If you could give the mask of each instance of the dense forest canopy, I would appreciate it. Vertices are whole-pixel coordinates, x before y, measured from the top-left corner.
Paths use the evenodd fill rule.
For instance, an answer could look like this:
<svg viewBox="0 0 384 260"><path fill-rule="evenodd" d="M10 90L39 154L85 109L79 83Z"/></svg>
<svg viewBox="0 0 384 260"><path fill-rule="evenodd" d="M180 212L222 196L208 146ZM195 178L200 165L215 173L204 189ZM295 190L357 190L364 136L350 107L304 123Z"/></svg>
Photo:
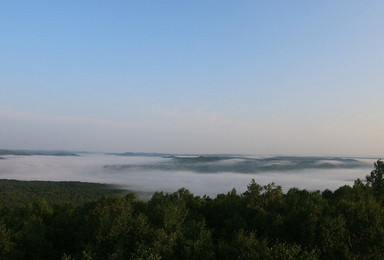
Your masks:
<svg viewBox="0 0 384 260"><path fill-rule="evenodd" d="M195 196L185 189L181 189L171 194L156 192L149 201L140 201L131 193L123 195L117 192L111 192L108 187L74 183L57 184L31 183L26 182L20 185L14 181L1 181L0 197L2 201L0 213L0 259L7 259L384 259L384 182L383 178L384 162L379 160L375 164L374 170L367 176L365 181L357 179L353 186L344 186L334 191L329 190L312 192L292 187L286 194L282 191L281 187L273 183L262 186L252 180L244 193L238 195L235 189L225 194L220 194L214 198ZM36 186L44 187L44 185L53 187L52 189L46 188L41 198L25 197L26 192L38 193ZM75 193L77 197L67 195ZM8 201L12 197L13 202Z"/></svg>

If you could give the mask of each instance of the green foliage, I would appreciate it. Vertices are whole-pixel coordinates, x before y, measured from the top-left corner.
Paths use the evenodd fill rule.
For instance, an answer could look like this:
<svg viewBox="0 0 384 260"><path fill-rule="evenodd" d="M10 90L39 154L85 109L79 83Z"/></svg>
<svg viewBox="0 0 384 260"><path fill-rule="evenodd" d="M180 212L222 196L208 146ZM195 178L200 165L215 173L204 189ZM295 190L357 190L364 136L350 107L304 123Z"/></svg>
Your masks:
<svg viewBox="0 0 384 260"><path fill-rule="evenodd" d="M10 251L11 252L15 245L16 244L12 242L12 235L11 231L7 228L3 222L0 222L0 259L3 258L7 257Z"/></svg>
<svg viewBox="0 0 384 260"><path fill-rule="evenodd" d="M281 186L277 186L273 183L266 185L262 186L256 183L254 179L252 179L251 183L248 185L247 190L243 195L247 202L247 207L253 209L260 211L265 211L271 207L275 207L279 205L283 200L283 194Z"/></svg>
<svg viewBox="0 0 384 260"><path fill-rule="evenodd" d="M233 239L230 243L222 243L220 246L220 253L221 251L220 259L230 259L247 260L260 259L264 260L268 259L272 260L277 259L285 259L289 260L300 259L316 259L318 258L316 250L308 251L304 250L298 245L291 245L284 243L280 243L278 242L272 245L268 245L268 243L266 239L261 240L257 239L255 233L251 232L245 232L244 230L240 230L240 231L236 233Z"/></svg>
<svg viewBox="0 0 384 260"><path fill-rule="evenodd" d="M99 199L101 197L108 194L113 195L120 195L128 192L117 189L113 186L104 184L76 182L60 182L38 181L27 181L5 180L0 180L0 200L4 206L13 207L18 206L22 206L45 199L50 205L62 202L68 202L76 205L80 205L87 201Z"/></svg>
<svg viewBox="0 0 384 260"><path fill-rule="evenodd" d="M367 183L373 188L375 192L382 195L384 192L384 163L382 160L378 160L374 165L375 169L372 171L371 171L370 175L367 175L366 178Z"/></svg>

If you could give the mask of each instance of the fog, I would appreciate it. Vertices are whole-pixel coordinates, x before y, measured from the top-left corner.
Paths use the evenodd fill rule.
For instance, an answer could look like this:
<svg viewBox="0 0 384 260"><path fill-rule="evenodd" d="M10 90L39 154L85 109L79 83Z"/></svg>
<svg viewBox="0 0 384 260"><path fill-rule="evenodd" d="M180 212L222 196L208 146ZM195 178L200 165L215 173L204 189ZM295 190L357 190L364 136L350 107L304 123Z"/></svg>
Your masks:
<svg viewBox="0 0 384 260"><path fill-rule="evenodd" d="M196 195L207 195L212 197L222 193L226 193L234 188L240 193L244 192L252 179L261 184L275 183L282 186L284 191L294 187L311 190L320 190L329 189L334 190L343 185L352 185L357 178L363 179L373 168L374 159L312 158L301 158L282 157L266 160L252 157L222 158L214 157L210 159L198 157L182 157L182 164L179 157L172 158L137 156L122 156L98 154L83 154L79 156L52 156L34 155L30 156L4 155L0 163L0 179L2 179L93 182L113 184L128 190L144 192L151 192L158 191L173 192L182 187L186 188ZM248 166L238 172L234 171L238 165ZM255 172L246 173L244 169L251 169ZM292 165L299 168L293 170ZM256 168L256 164L262 168ZM228 168L232 171L224 171ZM192 161L196 159L200 162Z"/></svg>

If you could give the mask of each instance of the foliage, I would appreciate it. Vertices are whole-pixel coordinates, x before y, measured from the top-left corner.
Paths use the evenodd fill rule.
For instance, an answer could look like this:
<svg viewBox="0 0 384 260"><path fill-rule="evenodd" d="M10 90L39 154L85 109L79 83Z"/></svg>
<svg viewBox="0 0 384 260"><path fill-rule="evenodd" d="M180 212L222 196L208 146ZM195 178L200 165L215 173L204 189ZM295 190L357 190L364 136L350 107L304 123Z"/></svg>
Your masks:
<svg viewBox="0 0 384 260"><path fill-rule="evenodd" d="M375 192L379 193L383 193L384 191L384 162L381 160L379 160L374 164L375 168L370 174L366 176L367 183L373 188Z"/></svg>
<svg viewBox="0 0 384 260"><path fill-rule="evenodd" d="M45 199L50 205L62 202L69 202L75 205L80 205L86 201L99 199L101 197L108 194L124 194L124 191L120 190L113 186L104 184L77 182L61 182L39 181L28 181L6 180L0 180L0 200L4 206L14 207L17 206L22 206Z"/></svg>

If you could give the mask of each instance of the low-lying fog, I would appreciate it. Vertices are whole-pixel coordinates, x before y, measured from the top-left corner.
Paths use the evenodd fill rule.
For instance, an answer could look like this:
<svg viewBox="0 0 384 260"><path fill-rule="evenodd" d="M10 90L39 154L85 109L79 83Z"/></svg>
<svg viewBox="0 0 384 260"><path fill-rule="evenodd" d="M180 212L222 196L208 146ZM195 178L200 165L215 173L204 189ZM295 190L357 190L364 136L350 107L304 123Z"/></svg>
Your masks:
<svg viewBox="0 0 384 260"><path fill-rule="evenodd" d="M282 186L285 192L292 187L311 190L320 190L329 189L334 190L343 185L352 185L357 178L363 179L373 168L374 159L360 159L305 157L274 157L266 158L238 156L234 157L195 157L127 156L92 154L83 154L79 156L54 156L34 155L30 156L10 155L1 155L5 159L0 160L0 179L33 180L66 181L79 181L115 184L130 190L147 192L160 191L173 192L182 187L186 188L196 195L202 195L215 196L220 193L226 193L235 187L239 194L243 192L252 179L261 184L275 183Z"/></svg>

